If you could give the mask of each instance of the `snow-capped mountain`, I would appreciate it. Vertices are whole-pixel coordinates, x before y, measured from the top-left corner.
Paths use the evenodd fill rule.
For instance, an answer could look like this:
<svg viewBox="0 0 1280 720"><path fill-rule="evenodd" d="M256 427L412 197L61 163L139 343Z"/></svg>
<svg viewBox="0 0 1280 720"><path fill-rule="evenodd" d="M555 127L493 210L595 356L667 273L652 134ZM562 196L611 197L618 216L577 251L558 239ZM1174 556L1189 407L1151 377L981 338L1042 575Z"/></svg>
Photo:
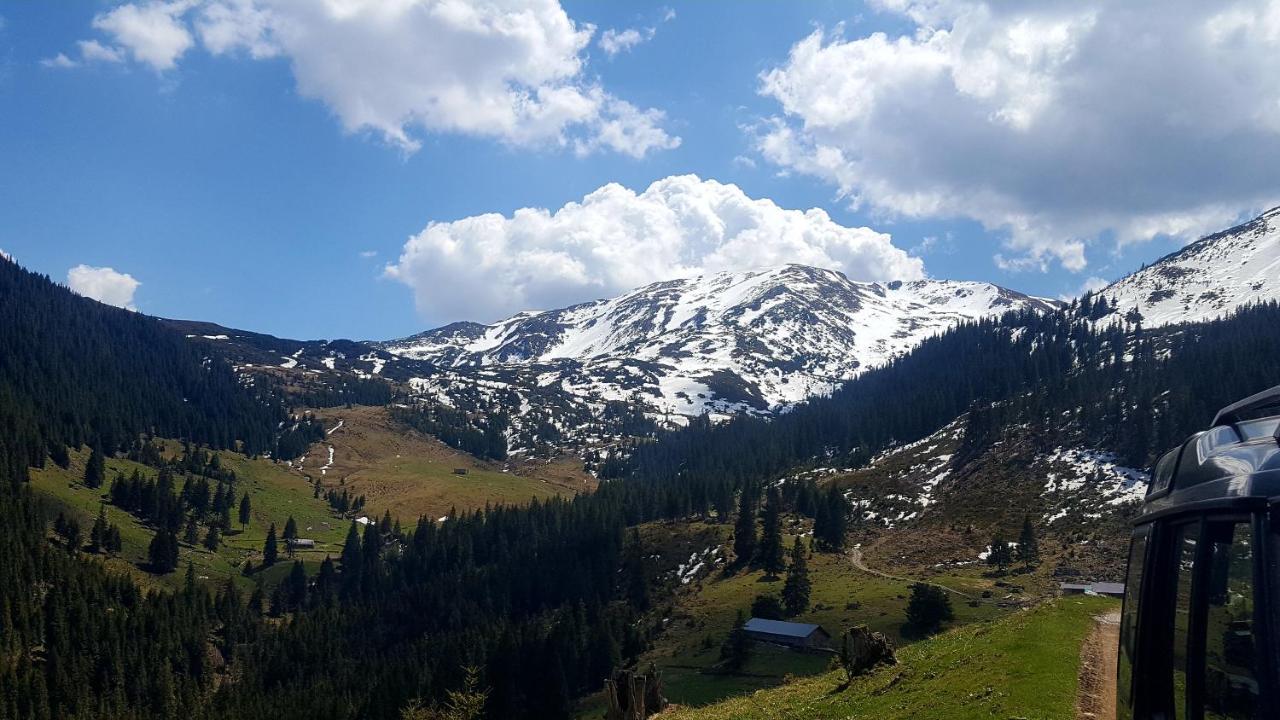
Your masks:
<svg viewBox="0 0 1280 720"><path fill-rule="evenodd" d="M986 283L926 280L884 283L852 282L839 272L798 265L790 265L749 272L732 272L654 283L617 297L550 311L522 313L492 325L456 323L379 346L386 351L462 372L472 369L501 374L503 369L537 370L540 387L557 385L572 395L610 400L642 400L661 412L689 416L710 412L766 412L833 389L863 370L906 352L926 338L963 321L987 317L1020 308L1049 309L1053 303Z"/></svg>
<svg viewBox="0 0 1280 720"><path fill-rule="evenodd" d="M1098 295L1109 299L1116 307L1116 313L1122 315L1138 308L1146 326L1160 326L1174 323L1213 320L1247 304L1280 298L1280 208L1274 208L1250 222L1204 237L1099 291Z"/></svg>

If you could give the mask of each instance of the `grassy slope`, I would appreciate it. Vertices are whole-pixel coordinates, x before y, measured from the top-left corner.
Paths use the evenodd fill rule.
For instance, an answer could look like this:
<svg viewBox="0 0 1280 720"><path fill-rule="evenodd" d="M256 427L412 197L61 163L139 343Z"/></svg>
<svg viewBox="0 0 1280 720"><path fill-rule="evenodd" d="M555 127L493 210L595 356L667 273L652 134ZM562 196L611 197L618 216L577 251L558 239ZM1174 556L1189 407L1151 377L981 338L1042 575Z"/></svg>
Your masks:
<svg viewBox="0 0 1280 720"><path fill-rule="evenodd" d="M338 556L350 522L332 512L323 498L315 499L307 475L317 475L328 458L328 445L334 446L334 465L323 475L327 487L346 488L354 495L367 494L366 514L379 518L385 509L410 527L421 513L433 518L445 515L453 506L461 510L482 508L487 503L522 503L591 488L592 484L580 467L562 462L517 468L515 472L504 472L501 465L483 462L427 437L394 426L381 406L328 410L327 424L334 427L341 418L342 428L311 448L301 471L283 464L220 451L220 462L238 475L237 495L249 491L253 518L248 527L223 536L223 544L215 554L199 546L181 546L179 572L159 577L143 570L153 531L119 509L106 505L108 519L120 527L124 547L119 557L103 559L110 568L132 573L144 587L173 587L182 582L183 569L189 560L200 576L220 581L230 575L246 586L252 582L239 574L246 558L259 563L268 526L273 522L280 533L290 515L296 519L301 537L317 540L317 549L296 554L313 572L326 555ZM52 464L32 472L32 488L78 516L86 536L116 474L130 475L135 469L152 478L156 470L122 459L107 459L106 484L96 492L80 484L89 450L72 450L70 467L65 470ZM271 587L288 568L287 562L255 575L256 579ZM165 442L166 455L178 455L180 443ZM467 475L454 475L454 468L468 468Z"/></svg>
<svg viewBox="0 0 1280 720"><path fill-rule="evenodd" d="M704 707L676 709L662 715L664 720L730 720L777 719L800 720L852 717L917 720L1016 717L1038 720L1073 718L1081 643L1090 630L1093 616L1115 608L1115 601L1098 598L1064 598L988 623L969 625L899 650L897 667L883 668L840 690L842 675L838 672L798 679L786 685Z"/></svg>
<svg viewBox="0 0 1280 720"><path fill-rule="evenodd" d="M223 536L223 544L215 554L202 547L181 546L179 572L159 577L139 568L146 560L148 547L154 533L130 515L110 505L105 505L109 520L120 527L123 547L120 557L105 559L109 567L133 573L145 587L174 586L182 582L182 569L188 561L193 562L198 575L220 580L229 576L240 578L240 569L245 559L251 557L258 563L269 523L275 523L279 532L290 515L296 519L302 536L317 539L317 550L299 555L310 565L318 565L325 554L339 554L348 522L334 517L323 500L313 498L305 481L282 466L263 460L252 460L234 453L220 452L221 463L237 472L237 493L249 492L253 516L248 528ZM71 451L71 465L65 470L50 463L44 469L32 470L31 488L78 515L86 536L117 472L127 475L138 469L144 476L153 477L156 470L125 460L107 459L107 484L95 491L80 484L88 454L87 450ZM259 578L269 582L280 569L274 568Z"/></svg>
<svg viewBox="0 0 1280 720"><path fill-rule="evenodd" d="M758 594L780 594L784 578L768 581L760 571L744 571L726 577L718 565L707 574L676 591L668 626L640 662L654 662L662 669L666 694L674 703L700 705L782 684L788 675L807 676L826 672L828 656L810 655L762 646L740 674L728 675L709 671L719 660L719 646L728 633L738 610L749 616L750 605ZM908 584L867 575L853 568L845 555L814 553L809 560L812 608L794 621L820 624L835 636L844 628L862 624L889 635L898 646L912 642L900 634L910 589ZM730 544L731 526L697 522L651 524L640 531L647 548L665 557L667 566L686 561L692 553L721 543ZM1007 612L990 604L971 608L959 598L952 598L957 625L987 621ZM990 579L946 576L935 580L975 591L992 587ZM585 699L580 717L598 717L602 711L599 697ZM783 541L789 549L793 536L788 534ZM665 591L655 591L655 597L663 597ZM730 553L722 546L721 557ZM799 531L808 526L794 526Z"/></svg>
<svg viewBox="0 0 1280 720"><path fill-rule="evenodd" d="M393 422L383 407L353 407L316 411L328 427L342 426L310 449L300 471L312 477L321 476L327 487L367 496L366 512L378 518L386 509L410 526L422 515L438 519L455 507L460 510L483 508L486 504L525 503L534 498L543 499L592 489L595 483L578 466L566 462L507 465L482 461ZM334 447L334 464L322 474L320 470L328 462L328 446ZM455 467L468 470L466 475L454 474Z"/></svg>

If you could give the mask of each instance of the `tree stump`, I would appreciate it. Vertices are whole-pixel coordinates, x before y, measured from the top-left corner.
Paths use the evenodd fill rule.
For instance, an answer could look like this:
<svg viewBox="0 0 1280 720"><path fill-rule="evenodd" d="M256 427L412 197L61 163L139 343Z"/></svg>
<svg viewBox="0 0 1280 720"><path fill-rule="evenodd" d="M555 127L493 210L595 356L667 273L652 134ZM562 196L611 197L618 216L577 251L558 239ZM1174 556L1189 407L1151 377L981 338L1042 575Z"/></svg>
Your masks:
<svg viewBox="0 0 1280 720"><path fill-rule="evenodd" d="M884 634L870 631L866 625L852 628L846 632L841 645L840 661L850 679L864 673L881 664L896 665L896 660L893 645Z"/></svg>
<svg viewBox="0 0 1280 720"><path fill-rule="evenodd" d="M655 666L651 664L647 672L639 673L629 670L620 670L604 684L607 704L606 720L644 720L663 709L668 702L662 694L661 679Z"/></svg>

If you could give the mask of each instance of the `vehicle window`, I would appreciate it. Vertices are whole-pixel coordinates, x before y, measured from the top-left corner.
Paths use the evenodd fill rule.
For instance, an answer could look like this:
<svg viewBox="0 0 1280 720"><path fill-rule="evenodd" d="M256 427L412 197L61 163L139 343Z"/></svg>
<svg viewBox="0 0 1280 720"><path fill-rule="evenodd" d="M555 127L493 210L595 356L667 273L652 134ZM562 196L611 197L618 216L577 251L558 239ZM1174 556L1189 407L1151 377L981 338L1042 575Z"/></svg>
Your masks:
<svg viewBox="0 0 1280 720"><path fill-rule="evenodd" d="M1275 437L1278 427L1280 427L1280 417L1273 417L1243 422L1238 424L1237 428L1245 441L1258 439Z"/></svg>
<svg viewBox="0 0 1280 720"><path fill-rule="evenodd" d="M1259 686L1256 673L1255 641L1253 630L1253 533L1249 523L1209 523L1204 540L1209 544L1207 557L1209 565L1205 579L1209 584L1206 595L1207 609L1205 624L1204 717L1208 720L1251 720L1257 717Z"/></svg>
<svg viewBox="0 0 1280 720"><path fill-rule="evenodd" d="M1175 578L1173 628L1173 653L1172 658L1174 705L1175 717L1181 720L1189 717L1186 701L1188 682L1188 645L1190 638L1192 603L1192 584L1199 539L1199 524L1187 524L1176 528L1174 548L1177 573Z"/></svg>
<svg viewBox="0 0 1280 720"><path fill-rule="evenodd" d="M1149 489L1149 493L1156 493L1167 489L1172 481L1180 449L1174 449L1161 457L1156 465L1153 480Z"/></svg>
<svg viewBox="0 0 1280 720"><path fill-rule="evenodd" d="M1234 427L1223 425L1211 429L1200 436L1197 446L1199 456L1201 460L1207 457L1216 449L1226 445L1240 442L1241 438Z"/></svg>
<svg viewBox="0 0 1280 720"><path fill-rule="evenodd" d="M1117 689L1118 700L1117 709L1119 720L1130 720L1133 712L1132 683L1132 674L1136 653L1136 633L1138 625L1139 600L1150 527L1145 525L1136 532L1131 542L1123 611L1121 618L1120 632L1119 677Z"/></svg>

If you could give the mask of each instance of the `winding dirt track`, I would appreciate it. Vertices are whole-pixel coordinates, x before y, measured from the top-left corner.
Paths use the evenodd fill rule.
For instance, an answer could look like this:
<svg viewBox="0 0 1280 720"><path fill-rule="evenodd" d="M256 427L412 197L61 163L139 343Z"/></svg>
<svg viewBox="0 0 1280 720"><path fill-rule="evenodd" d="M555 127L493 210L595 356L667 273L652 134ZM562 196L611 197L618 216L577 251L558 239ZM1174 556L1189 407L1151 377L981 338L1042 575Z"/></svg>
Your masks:
<svg viewBox="0 0 1280 720"><path fill-rule="evenodd" d="M937 583L898 576L873 569L865 565L860 548L852 548L848 554L851 564L857 569L863 572L886 579L910 584L919 582L923 584L933 586L958 596L969 599L979 599L975 596Z"/></svg>
<svg viewBox="0 0 1280 720"><path fill-rule="evenodd" d="M1116 611L1106 615L1096 617L1094 627L1081 649L1081 657L1076 714L1078 720L1114 720L1116 701L1116 676L1117 668L1120 612Z"/></svg>

